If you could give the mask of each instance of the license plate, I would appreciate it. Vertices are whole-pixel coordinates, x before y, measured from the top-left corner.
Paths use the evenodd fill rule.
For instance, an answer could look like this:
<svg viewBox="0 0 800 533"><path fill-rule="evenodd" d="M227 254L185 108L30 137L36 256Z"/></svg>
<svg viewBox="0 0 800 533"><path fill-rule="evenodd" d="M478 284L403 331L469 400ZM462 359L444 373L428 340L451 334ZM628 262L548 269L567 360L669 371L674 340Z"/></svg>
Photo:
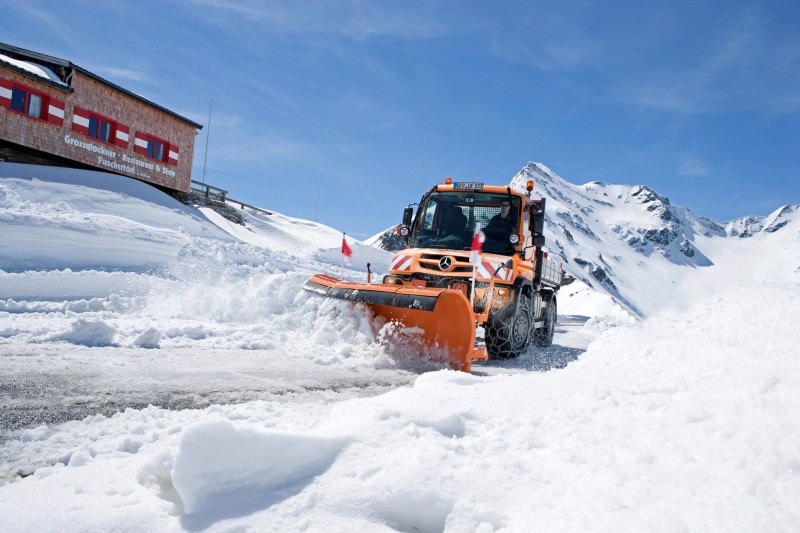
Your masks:
<svg viewBox="0 0 800 533"><path fill-rule="evenodd" d="M454 190L482 190L485 184L478 182L454 182Z"/></svg>

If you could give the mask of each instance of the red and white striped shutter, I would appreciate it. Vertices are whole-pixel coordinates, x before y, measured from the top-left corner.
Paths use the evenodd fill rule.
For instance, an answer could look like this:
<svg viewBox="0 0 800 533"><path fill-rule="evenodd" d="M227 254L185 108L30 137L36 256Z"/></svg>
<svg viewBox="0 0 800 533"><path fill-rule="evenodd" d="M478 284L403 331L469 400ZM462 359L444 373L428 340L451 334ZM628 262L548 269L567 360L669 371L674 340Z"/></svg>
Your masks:
<svg viewBox="0 0 800 533"><path fill-rule="evenodd" d="M0 78L0 106L10 109L12 94L12 88L13 86L10 80Z"/></svg>
<svg viewBox="0 0 800 533"><path fill-rule="evenodd" d="M146 138L137 131L135 134L134 143L134 152L141 154L146 155L147 151L147 142Z"/></svg>
<svg viewBox="0 0 800 533"><path fill-rule="evenodd" d="M62 126L64 122L65 108L65 102L58 100L49 97L47 120L49 122L59 126Z"/></svg>
<svg viewBox="0 0 800 533"><path fill-rule="evenodd" d="M117 123L114 144L122 148L127 149L129 144L129 128L122 124Z"/></svg>
<svg viewBox="0 0 800 533"><path fill-rule="evenodd" d="M73 120L72 129L75 131L84 135L88 135L89 121L89 114L88 110L75 106L73 110Z"/></svg>
<svg viewBox="0 0 800 533"><path fill-rule="evenodd" d="M177 165L179 157L179 151L178 147L173 145L169 145L168 148L169 152L168 153L168 161L170 164Z"/></svg>

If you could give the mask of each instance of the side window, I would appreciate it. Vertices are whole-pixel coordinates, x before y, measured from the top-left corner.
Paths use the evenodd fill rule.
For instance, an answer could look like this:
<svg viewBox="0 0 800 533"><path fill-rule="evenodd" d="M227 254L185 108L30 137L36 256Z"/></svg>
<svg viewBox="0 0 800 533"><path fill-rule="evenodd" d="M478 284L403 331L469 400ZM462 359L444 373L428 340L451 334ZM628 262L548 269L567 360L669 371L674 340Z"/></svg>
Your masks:
<svg viewBox="0 0 800 533"><path fill-rule="evenodd" d="M28 89L14 86L12 92L10 108L19 112L38 119L43 119L47 117L43 114L47 98Z"/></svg>
<svg viewBox="0 0 800 533"><path fill-rule="evenodd" d="M438 204L435 200L431 200L428 204L425 213L425 215L422 221L422 229L431 230L435 219L437 210Z"/></svg>

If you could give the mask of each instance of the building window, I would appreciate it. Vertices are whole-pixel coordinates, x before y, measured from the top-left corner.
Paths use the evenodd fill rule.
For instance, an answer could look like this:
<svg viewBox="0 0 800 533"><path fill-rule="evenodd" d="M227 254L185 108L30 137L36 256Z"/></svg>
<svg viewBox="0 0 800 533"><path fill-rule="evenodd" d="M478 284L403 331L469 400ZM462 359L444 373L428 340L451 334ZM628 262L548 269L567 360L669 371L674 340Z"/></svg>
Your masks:
<svg viewBox="0 0 800 533"><path fill-rule="evenodd" d="M166 161L166 156L165 143L154 139L147 139L147 149L146 153L147 157L161 161Z"/></svg>
<svg viewBox="0 0 800 533"><path fill-rule="evenodd" d="M113 142L113 138L115 127L114 123L106 119L94 115L90 115L89 119L88 136L109 143Z"/></svg>
<svg viewBox="0 0 800 533"><path fill-rule="evenodd" d="M73 130L91 138L96 139L105 143L115 145L124 148L128 148L129 131L128 127L116 121L89 110L76 106L73 108Z"/></svg>
<svg viewBox="0 0 800 533"><path fill-rule="evenodd" d="M40 94L35 93L28 89L15 86L12 88L11 109L38 119L46 119L46 116L43 116L43 111L45 108L46 97Z"/></svg>
<svg viewBox="0 0 800 533"><path fill-rule="evenodd" d="M143 132L136 132L134 142L134 151L150 159L166 163L172 165L177 165L179 160L179 150L177 146L172 144L165 140Z"/></svg>

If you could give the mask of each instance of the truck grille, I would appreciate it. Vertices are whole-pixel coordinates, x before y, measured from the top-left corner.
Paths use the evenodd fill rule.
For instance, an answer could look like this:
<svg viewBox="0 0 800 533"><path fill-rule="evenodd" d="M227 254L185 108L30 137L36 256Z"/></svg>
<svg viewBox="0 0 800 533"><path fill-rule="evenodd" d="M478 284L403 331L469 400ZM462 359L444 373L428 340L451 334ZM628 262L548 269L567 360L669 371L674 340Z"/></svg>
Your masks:
<svg viewBox="0 0 800 533"><path fill-rule="evenodd" d="M441 274L462 275L464 274L471 275L473 265L469 262L467 257L461 257L448 253L424 253L419 256L419 263L421 267ZM453 257L453 266L451 270L447 271L440 270L440 260L445 256Z"/></svg>

